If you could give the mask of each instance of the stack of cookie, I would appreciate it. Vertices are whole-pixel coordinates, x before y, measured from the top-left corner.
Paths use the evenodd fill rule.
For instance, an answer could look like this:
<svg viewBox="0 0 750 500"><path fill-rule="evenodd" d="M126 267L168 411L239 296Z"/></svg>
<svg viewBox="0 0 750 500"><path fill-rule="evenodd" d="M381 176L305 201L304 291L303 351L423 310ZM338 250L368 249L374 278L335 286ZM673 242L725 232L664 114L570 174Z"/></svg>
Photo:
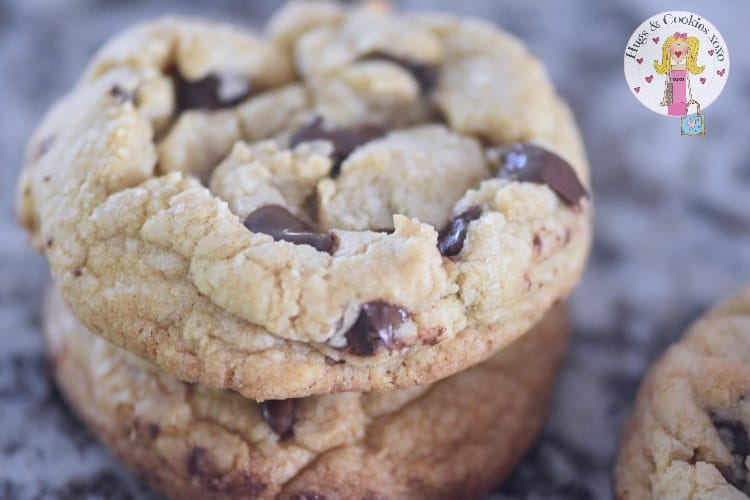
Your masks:
<svg viewBox="0 0 750 500"><path fill-rule="evenodd" d="M52 108L31 139L20 181L18 212L34 243L48 257L56 285L47 302L45 332L57 379L72 407L114 452L158 489L175 498L464 498L488 492L509 471L537 433L567 333L561 302L580 278L590 244L590 205L585 157L574 121L539 64L516 39L480 21L439 14L398 14L379 1L350 8L327 2L290 3L272 18L263 35L208 21L172 18L143 23L114 38L98 52L75 88Z"/></svg>

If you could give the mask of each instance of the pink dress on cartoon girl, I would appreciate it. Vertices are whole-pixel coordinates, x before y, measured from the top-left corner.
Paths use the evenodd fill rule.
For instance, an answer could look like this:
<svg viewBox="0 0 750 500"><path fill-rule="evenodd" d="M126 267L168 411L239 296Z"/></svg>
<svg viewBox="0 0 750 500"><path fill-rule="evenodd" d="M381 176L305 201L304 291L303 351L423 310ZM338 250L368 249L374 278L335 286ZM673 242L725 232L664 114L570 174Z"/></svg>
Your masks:
<svg viewBox="0 0 750 500"><path fill-rule="evenodd" d="M670 70L669 77L673 87L673 95L672 104L668 106L668 115L673 116L683 116L687 113L686 106L686 98L687 72L684 68L680 70Z"/></svg>

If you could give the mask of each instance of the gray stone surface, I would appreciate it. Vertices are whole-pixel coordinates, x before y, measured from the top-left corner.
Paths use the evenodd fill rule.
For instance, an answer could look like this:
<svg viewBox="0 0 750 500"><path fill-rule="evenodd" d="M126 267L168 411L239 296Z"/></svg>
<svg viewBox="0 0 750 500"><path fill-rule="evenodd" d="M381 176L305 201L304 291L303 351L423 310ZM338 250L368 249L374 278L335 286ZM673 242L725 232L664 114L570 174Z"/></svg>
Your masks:
<svg viewBox="0 0 750 500"><path fill-rule="evenodd" d="M637 385L648 365L676 338L687 324L714 301L750 281L750 119L750 56L746 54L750 3L682 1L679 7L706 16L722 31L732 55L732 74L722 97L707 111L708 137L680 138L677 122L648 112L633 100L622 76L622 50L632 30L649 15L667 8L665 2L623 0L618 2L442 1L415 0L403 2L410 8L438 7L491 18L506 29L521 36L546 63L562 94L571 101L582 127L590 153L596 200L596 239L588 271L571 304L575 338L556 388L550 419L538 443L494 498L499 499L605 499L611 497L611 471L620 425L630 409ZM112 33L139 19L165 12L200 14L252 25L265 18L275 1L188 1L0 0L0 274L0 322L3 326L0 354L0 498L149 498L156 496L118 465L68 411L48 376L39 334L39 304L48 273L44 260L30 250L11 213L15 178L26 136L54 98L70 87L95 48Z"/></svg>

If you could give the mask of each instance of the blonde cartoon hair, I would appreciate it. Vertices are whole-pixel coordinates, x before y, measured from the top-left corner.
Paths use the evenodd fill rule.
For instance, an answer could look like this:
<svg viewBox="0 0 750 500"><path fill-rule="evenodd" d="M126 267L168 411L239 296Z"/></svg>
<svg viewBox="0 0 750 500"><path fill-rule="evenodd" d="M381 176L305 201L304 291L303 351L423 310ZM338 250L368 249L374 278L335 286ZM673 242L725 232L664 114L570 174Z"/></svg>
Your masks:
<svg viewBox="0 0 750 500"><path fill-rule="evenodd" d="M696 37L691 36L687 38L688 49L688 53L686 57L686 67L688 71L693 74L699 74L703 72L706 66L697 66L697 58L699 50L700 40ZM653 65L657 73L662 74L668 73L670 69L670 46L676 40L673 33L664 42L662 49L662 53L661 64L658 60L654 60Z"/></svg>

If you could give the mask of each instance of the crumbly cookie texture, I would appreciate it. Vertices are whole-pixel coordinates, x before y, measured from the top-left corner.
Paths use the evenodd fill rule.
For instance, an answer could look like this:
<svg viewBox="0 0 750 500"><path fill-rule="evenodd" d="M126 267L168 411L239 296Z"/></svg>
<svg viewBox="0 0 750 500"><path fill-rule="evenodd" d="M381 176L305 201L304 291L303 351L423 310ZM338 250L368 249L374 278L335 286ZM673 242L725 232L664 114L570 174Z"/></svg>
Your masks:
<svg viewBox="0 0 750 500"><path fill-rule="evenodd" d="M658 498L663 499L747 499L750 494L750 440L747 433L750 428L750 375L750 287L721 303L692 325L682 340L673 345L652 368L640 388L635 409L624 430L615 472L615 487L618 500Z"/></svg>
<svg viewBox="0 0 750 500"><path fill-rule="evenodd" d="M284 398L342 391L395 389L431 382L483 360L528 330L554 302L566 296L579 279L590 245L590 209L587 167L577 129L565 104L557 97L543 69L517 40L480 21L429 14L398 14L380 1L354 7L318 2L288 4L270 22L264 36L209 21L169 18L140 24L113 39L98 52L76 87L53 107L30 140L18 191L17 210L35 245L46 254L67 303L89 329L187 381L236 390L254 399Z"/></svg>
<svg viewBox="0 0 750 500"><path fill-rule="evenodd" d="M506 476L532 442L543 421L554 375L566 345L567 331L563 306L554 307L531 332L488 360L461 373L431 385L383 393L346 393L258 403L235 393L184 383L85 330L56 293L49 293L45 310L44 329L55 376L69 403L98 436L132 469L143 476L153 487L179 499L298 498L442 498L473 497L483 495Z"/></svg>

